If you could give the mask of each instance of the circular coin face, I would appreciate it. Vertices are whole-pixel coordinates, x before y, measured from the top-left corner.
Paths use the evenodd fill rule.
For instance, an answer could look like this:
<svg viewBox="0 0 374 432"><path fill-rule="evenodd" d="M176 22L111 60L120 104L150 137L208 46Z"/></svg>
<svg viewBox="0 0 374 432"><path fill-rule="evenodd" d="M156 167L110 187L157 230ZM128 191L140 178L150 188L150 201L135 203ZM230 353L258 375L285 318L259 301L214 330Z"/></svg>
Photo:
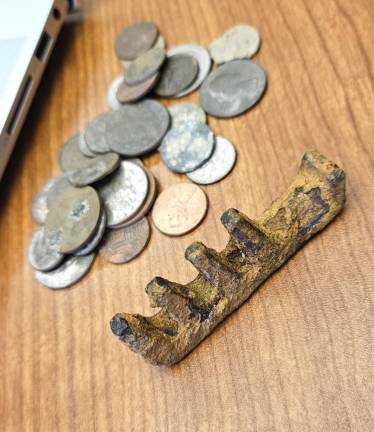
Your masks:
<svg viewBox="0 0 374 432"><path fill-rule="evenodd" d="M107 224L107 220L105 211L103 208L99 224L96 232L93 237L89 241L89 242L76 252L75 253L74 255L78 256L82 256L87 255L94 251L99 244L105 232Z"/></svg>
<svg viewBox="0 0 374 432"><path fill-rule="evenodd" d="M98 195L94 189L90 187L76 188L70 187L63 192L55 201L47 216L45 224L45 235L50 244L52 244L58 252L66 254L75 252L87 243L96 230L99 220L101 212L101 204Z"/></svg>
<svg viewBox="0 0 374 432"><path fill-rule="evenodd" d="M44 230L45 229L41 228L35 231L30 242L28 252L28 258L31 265L34 269L42 271L49 271L55 268L63 261L64 255L58 252L54 249L53 245L50 245L44 235Z"/></svg>
<svg viewBox="0 0 374 432"><path fill-rule="evenodd" d="M107 112L103 112L95 118L89 122L83 132L86 143L88 147L93 153L98 154L104 154L110 151L109 143L106 140L106 133L105 135L108 119L111 113Z"/></svg>
<svg viewBox="0 0 374 432"><path fill-rule="evenodd" d="M122 81L116 93L115 97L120 107L122 106L121 103L127 103L134 102L138 100L150 92L157 82L159 78L159 73L152 76L147 80L139 85L133 86L129 86Z"/></svg>
<svg viewBox="0 0 374 432"><path fill-rule="evenodd" d="M186 44L184 45L179 45L172 48L168 51L168 56L170 57L178 54L182 54L191 56L195 58L198 62L199 70L196 79L185 89L175 96L180 97L189 94L200 86L207 76L210 70L211 66L211 58L207 50L203 47L199 45L195 44Z"/></svg>
<svg viewBox="0 0 374 432"><path fill-rule="evenodd" d="M203 164L212 154L214 147L214 136L212 130L205 124L200 122L192 121L178 127L171 129L164 138L159 149L162 159L167 166L172 170L176 172L183 173L189 172L194 170Z"/></svg>
<svg viewBox="0 0 374 432"><path fill-rule="evenodd" d="M120 101L118 100L117 95L118 89L123 85L123 81L124 79L123 75L120 75L113 80L108 89L107 94L107 103L109 107L113 110L115 110L119 109L122 105Z"/></svg>
<svg viewBox="0 0 374 432"><path fill-rule="evenodd" d="M34 270L34 275L37 280L48 288L56 289L67 288L79 281L89 270L95 258L95 253L81 257L75 256L70 256L57 268L49 272L43 272Z"/></svg>
<svg viewBox="0 0 374 432"><path fill-rule="evenodd" d="M153 207L152 214L152 218L155 225L159 230L165 234L172 236L182 235L192 230L201 222L205 215L207 210L207 198L204 192L196 185L189 183L179 183L167 189L160 194Z"/></svg>
<svg viewBox="0 0 374 432"><path fill-rule="evenodd" d="M115 264L124 263L128 262L137 256L143 251L149 240L150 234L150 227L147 218L142 218L141 220L127 227L116 230L109 230L104 238L102 246L99 252L104 259Z"/></svg>
<svg viewBox="0 0 374 432"><path fill-rule="evenodd" d="M243 24L239 24L231 28L223 34L223 36L213 42L209 47L209 52L215 63L219 64L238 59L250 58L258 51L260 44L260 37L257 29L251 26Z"/></svg>
<svg viewBox="0 0 374 432"><path fill-rule="evenodd" d="M171 97L178 94L189 86L195 79L198 73L198 64L196 59L191 56L183 54L175 55L168 58L166 63L162 70L160 79L154 91L160 96L165 97Z"/></svg>
<svg viewBox="0 0 374 432"><path fill-rule="evenodd" d="M202 123L206 123L206 115L202 108L195 104L186 102L187 103L177 103L172 105L168 107L171 118L171 127L173 128L181 126L192 121L197 121Z"/></svg>
<svg viewBox="0 0 374 432"><path fill-rule="evenodd" d="M265 91L266 85L266 75L263 69L257 64L249 60L237 60L225 64L219 67L212 72L204 82L200 91L200 103L203 109L208 113L216 117L232 117L243 113L257 103Z"/></svg>
<svg viewBox="0 0 374 432"><path fill-rule="evenodd" d="M126 73L124 77L124 82L129 85L136 85L140 84L144 82L156 74L159 70L163 64L166 58L166 53L164 49L158 48L153 48L140 56L130 64Z"/></svg>
<svg viewBox="0 0 374 432"><path fill-rule="evenodd" d="M199 168L187 174L188 177L194 182L200 184L212 184L224 178L231 171L235 164L236 158L236 150L232 143L222 137L216 136L215 148L211 157Z"/></svg>
<svg viewBox="0 0 374 432"><path fill-rule="evenodd" d="M166 43L165 44L165 39L159 34L157 39L155 43L152 47L153 48L160 48L165 49ZM121 64L123 65L125 71L127 71L128 68L132 62L132 60L121 60Z"/></svg>
<svg viewBox="0 0 374 432"><path fill-rule="evenodd" d="M62 171L65 172L71 171L79 168L86 162L88 158L80 150L80 133L71 138L60 148L59 153L59 165Z"/></svg>
<svg viewBox="0 0 374 432"><path fill-rule="evenodd" d="M139 156L151 152L157 147L164 136L169 126L170 118L167 108L159 102L151 99L146 99L135 104L125 105L117 111L113 111L108 122L108 126L106 131L107 139L110 143L113 151L127 157Z"/></svg>
<svg viewBox="0 0 374 432"><path fill-rule="evenodd" d="M119 59L128 60L132 60L148 50L155 44L158 34L158 30L154 23L144 21L135 23L125 28L117 37L115 43L115 51Z"/></svg>
<svg viewBox="0 0 374 432"><path fill-rule="evenodd" d="M148 182L147 177L144 171L140 166L128 161L122 161L118 170L108 179L98 186L98 191L103 201L107 216L107 226L112 227L121 224L133 216L141 207L147 195L148 189Z"/></svg>
<svg viewBox="0 0 374 432"><path fill-rule="evenodd" d="M84 155L88 157L93 157L97 155L91 151L88 147L84 136L84 131L82 131L79 135L79 146L80 152Z"/></svg>

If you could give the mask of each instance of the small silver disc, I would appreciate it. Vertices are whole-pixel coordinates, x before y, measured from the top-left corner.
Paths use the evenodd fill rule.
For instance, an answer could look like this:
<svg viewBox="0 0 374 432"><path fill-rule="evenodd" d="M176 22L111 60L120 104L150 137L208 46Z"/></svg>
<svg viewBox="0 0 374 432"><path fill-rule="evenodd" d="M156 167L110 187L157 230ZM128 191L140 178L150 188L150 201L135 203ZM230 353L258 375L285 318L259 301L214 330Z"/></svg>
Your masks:
<svg viewBox="0 0 374 432"><path fill-rule="evenodd" d="M28 259L32 267L37 270L44 271L49 271L55 268L63 261L64 255L56 251L52 245L48 241L44 235L44 228L40 228L35 231L30 242L28 250Z"/></svg>
<svg viewBox="0 0 374 432"><path fill-rule="evenodd" d="M186 123L193 121L198 121L202 123L206 123L206 115L201 107L193 103L186 102L184 103L177 103L172 105L168 107L171 118L171 128L178 127Z"/></svg>

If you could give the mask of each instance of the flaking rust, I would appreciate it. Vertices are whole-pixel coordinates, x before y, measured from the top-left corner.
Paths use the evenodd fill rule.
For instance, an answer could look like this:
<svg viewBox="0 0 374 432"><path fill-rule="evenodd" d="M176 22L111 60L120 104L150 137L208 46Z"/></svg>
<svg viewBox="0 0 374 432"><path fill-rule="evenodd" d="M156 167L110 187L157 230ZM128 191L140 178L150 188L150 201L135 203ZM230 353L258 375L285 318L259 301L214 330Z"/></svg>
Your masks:
<svg viewBox="0 0 374 432"><path fill-rule="evenodd" d="M198 242L191 244L185 252L185 256L200 272L196 279L185 285L172 282L157 276L147 285L146 290L154 307L161 307L160 311L153 316L145 317L141 315L123 313L115 315L111 321L111 329L129 348L143 356L146 360L155 365L171 365L179 361L197 345L229 314L241 305L254 292L257 287L284 263L315 234L321 230L339 214L345 202L345 172L315 150L304 154L298 174L286 192L278 199L257 219L251 220L237 210L229 209L223 213L221 220L231 237L225 249L219 253Z"/></svg>

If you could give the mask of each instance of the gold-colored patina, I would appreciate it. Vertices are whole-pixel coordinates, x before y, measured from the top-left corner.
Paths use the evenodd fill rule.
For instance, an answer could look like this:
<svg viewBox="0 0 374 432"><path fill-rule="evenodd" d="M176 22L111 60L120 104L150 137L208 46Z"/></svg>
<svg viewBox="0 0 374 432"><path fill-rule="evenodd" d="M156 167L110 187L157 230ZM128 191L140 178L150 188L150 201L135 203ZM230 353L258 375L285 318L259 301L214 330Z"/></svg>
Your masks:
<svg viewBox="0 0 374 432"><path fill-rule="evenodd" d="M141 354L146 360L155 365L170 365L179 361L207 336L225 317L236 309L254 292L257 287L293 255L299 248L337 216L342 209L345 201L345 172L316 151L311 151L304 155L298 174L286 192L278 199L257 219L251 220L235 209L229 209L223 213L221 220L231 237L225 249L219 253L198 242L194 243L187 248L185 256L199 271L198 278L183 286L157 276L145 287L154 307L162 307L159 312L149 318L136 314L121 313L114 316L111 322L112 332L134 351Z"/></svg>

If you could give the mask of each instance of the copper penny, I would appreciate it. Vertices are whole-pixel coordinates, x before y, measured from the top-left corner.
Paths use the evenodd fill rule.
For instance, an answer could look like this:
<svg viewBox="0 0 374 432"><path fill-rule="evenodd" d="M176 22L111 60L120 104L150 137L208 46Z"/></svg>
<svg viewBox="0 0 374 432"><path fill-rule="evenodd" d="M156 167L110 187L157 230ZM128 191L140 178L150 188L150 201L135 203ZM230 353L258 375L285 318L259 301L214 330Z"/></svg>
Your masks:
<svg viewBox="0 0 374 432"><path fill-rule="evenodd" d="M102 257L108 261L117 264L128 262L140 254L144 249L148 242L150 235L150 227L147 218L144 218L132 225L118 230L109 230L103 240L102 246L99 252Z"/></svg>
<svg viewBox="0 0 374 432"><path fill-rule="evenodd" d="M188 183L179 183L167 189L160 194L154 205L152 213L152 218L155 225L159 230L165 234L172 236L182 235L194 229L202 220L206 214L208 203L205 193L198 186Z"/></svg>
<svg viewBox="0 0 374 432"><path fill-rule="evenodd" d="M159 78L159 73L156 73L143 83L137 85L131 86L128 85L124 82L121 83L117 91L116 96L117 100L122 103L126 103L133 102L138 100L147 94L154 87L157 82Z"/></svg>

